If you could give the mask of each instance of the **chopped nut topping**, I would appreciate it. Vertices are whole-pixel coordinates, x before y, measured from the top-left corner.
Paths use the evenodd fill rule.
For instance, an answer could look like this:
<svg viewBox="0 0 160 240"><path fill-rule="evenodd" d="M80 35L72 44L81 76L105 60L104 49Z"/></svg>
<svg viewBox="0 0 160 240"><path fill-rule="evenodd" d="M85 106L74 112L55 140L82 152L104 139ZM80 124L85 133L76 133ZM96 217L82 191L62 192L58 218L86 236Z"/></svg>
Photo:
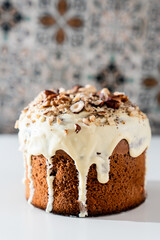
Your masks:
<svg viewBox="0 0 160 240"><path fill-rule="evenodd" d="M48 101L46 101L43 103L43 107L49 107L50 105L50 101L46 100Z"/></svg>
<svg viewBox="0 0 160 240"><path fill-rule="evenodd" d="M89 93L94 93L92 94L96 93L97 90L96 89L94 86L87 84L89 85L87 85L84 87L82 87L78 89L80 93L81 92L85 92L84 93L88 92Z"/></svg>
<svg viewBox="0 0 160 240"><path fill-rule="evenodd" d="M59 88L59 93L65 92L65 89L63 88Z"/></svg>
<svg viewBox="0 0 160 240"><path fill-rule="evenodd" d="M100 92L100 97L101 99L106 101L108 98L110 94L110 92L107 88L103 88Z"/></svg>
<svg viewBox="0 0 160 240"><path fill-rule="evenodd" d="M80 122L89 125L94 122L95 126L101 126L106 124L113 125L124 124L126 123L120 119L121 113L125 113L129 116L132 117L136 116L144 119L146 116L141 112L137 106L132 105L128 98L124 93L120 92L115 92L112 94L107 88L103 88L103 89L97 92L96 88L92 85L80 86L78 85L69 90L65 90L64 88L60 88L57 90L52 89L43 91L24 109L19 119L27 118L27 125L32 124L38 121L45 122L47 119L47 123L51 125L55 122L62 125L61 115L64 114L71 114L69 113L77 114L83 111L85 114L78 119L78 123ZM79 131L79 127L75 125L75 132ZM18 121L15 125L16 128L18 128Z"/></svg>
<svg viewBox="0 0 160 240"><path fill-rule="evenodd" d="M82 121L84 124L89 125L90 123L88 119L89 118L83 118Z"/></svg>
<svg viewBox="0 0 160 240"><path fill-rule="evenodd" d="M88 84L88 85L85 86L85 87L87 90L88 91L92 93L96 93L97 90L96 89L94 86Z"/></svg>
<svg viewBox="0 0 160 240"><path fill-rule="evenodd" d="M100 123L104 124L105 122L106 124L106 118L104 117L100 119Z"/></svg>
<svg viewBox="0 0 160 240"><path fill-rule="evenodd" d="M81 85L77 85L75 86L71 89L66 92L70 94L77 93L79 89L79 88L83 87Z"/></svg>
<svg viewBox="0 0 160 240"><path fill-rule="evenodd" d="M131 112L135 110L135 108L131 106L127 109L129 113L130 112Z"/></svg>
<svg viewBox="0 0 160 240"><path fill-rule="evenodd" d="M107 112L103 111L98 111L97 113L98 115L102 115L102 116Z"/></svg>
<svg viewBox="0 0 160 240"><path fill-rule="evenodd" d="M66 129L64 130L66 135L68 135L68 130Z"/></svg>
<svg viewBox="0 0 160 240"><path fill-rule="evenodd" d="M41 122L43 122L47 119L44 117L43 117L41 118Z"/></svg>
<svg viewBox="0 0 160 240"><path fill-rule="evenodd" d="M120 102L116 100L110 99L106 101L106 103L107 107L111 108L118 109L120 105Z"/></svg>
<svg viewBox="0 0 160 240"><path fill-rule="evenodd" d="M53 115L50 117L49 117L48 121L50 125L52 124L55 118Z"/></svg>
<svg viewBox="0 0 160 240"><path fill-rule="evenodd" d="M112 94L116 96L122 95L126 95L122 92L119 92L117 91Z"/></svg>
<svg viewBox="0 0 160 240"><path fill-rule="evenodd" d="M80 94L78 94L73 98L72 102L76 102L80 100Z"/></svg>
<svg viewBox="0 0 160 240"><path fill-rule="evenodd" d="M136 116L137 115L137 111L135 110L133 111L131 111L129 115L130 116Z"/></svg>
<svg viewBox="0 0 160 240"><path fill-rule="evenodd" d="M55 94L55 92L50 90L45 90L44 93L47 97L48 96L54 94Z"/></svg>
<svg viewBox="0 0 160 240"><path fill-rule="evenodd" d="M23 112L26 113L27 112L29 108L27 107L25 108L24 108Z"/></svg>
<svg viewBox="0 0 160 240"><path fill-rule="evenodd" d="M94 100L96 101L91 101L91 104L97 106L101 105L103 102L102 100Z"/></svg>
<svg viewBox="0 0 160 240"><path fill-rule="evenodd" d="M74 113L78 113L82 111L84 107L84 102L80 100L80 101L77 102L73 104L70 108L70 110Z"/></svg>
<svg viewBox="0 0 160 240"><path fill-rule="evenodd" d="M61 125L59 124L61 124L61 119L57 117L57 124Z"/></svg>
<svg viewBox="0 0 160 240"><path fill-rule="evenodd" d="M109 125L115 125L115 122L112 117L109 117L108 119Z"/></svg>
<svg viewBox="0 0 160 240"><path fill-rule="evenodd" d="M97 118L93 115L92 114L89 118L90 122L94 122L96 119Z"/></svg>
<svg viewBox="0 0 160 240"><path fill-rule="evenodd" d="M42 115L36 114L36 118L39 119L41 116Z"/></svg>

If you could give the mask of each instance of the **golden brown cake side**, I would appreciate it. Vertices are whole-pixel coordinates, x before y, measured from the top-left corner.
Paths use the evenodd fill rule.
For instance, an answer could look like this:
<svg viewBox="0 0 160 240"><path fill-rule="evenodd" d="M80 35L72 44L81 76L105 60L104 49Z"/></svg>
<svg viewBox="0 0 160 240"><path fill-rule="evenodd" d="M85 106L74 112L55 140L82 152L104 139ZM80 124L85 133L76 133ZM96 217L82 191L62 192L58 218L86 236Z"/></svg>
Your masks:
<svg viewBox="0 0 160 240"><path fill-rule="evenodd" d="M139 156L135 158L131 157L129 153L128 143L124 140L122 140L115 149L110 158L110 166L109 181L104 184L100 183L97 179L96 165L94 164L90 167L87 180L87 204L88 216L103 215L128 210L142 203L145 199L145 191L144 187L145 173L145 151ZM78 174L73 160L63 151L59 150L52 159L54 168L52 168L51 175L55 176L53 183L53 190L54 194L53 209L51 212L64 215L74 215L78 216L80 212L80 206L78 200ZM46 159L41 155L37 156L32 156L32 175L35 192L31 203L35 206L46 210L48 199L48 188L46 179L47 175ZM29 181L26 172L26 198L29 199Z"/></svg>

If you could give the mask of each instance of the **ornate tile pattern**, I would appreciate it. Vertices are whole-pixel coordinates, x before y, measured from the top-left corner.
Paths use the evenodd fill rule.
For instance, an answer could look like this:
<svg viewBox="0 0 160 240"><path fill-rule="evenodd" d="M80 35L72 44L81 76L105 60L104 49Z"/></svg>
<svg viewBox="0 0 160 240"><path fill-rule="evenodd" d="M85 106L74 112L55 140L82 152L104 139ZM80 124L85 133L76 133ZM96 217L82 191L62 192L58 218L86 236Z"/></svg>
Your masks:
<svg viewBox="0 0 160 240"><path fill-rule="evenodd" d="M0 7L0 26L5 33L6 33L12 29L10 28L12 28L21 21L23 20L23 17L19 11L18 13L18 10L13 6L11 2L7 1L6 1L2 2L2 3Z"/></svg>
<svg viewBox="0 0 160 240"><path fill-rule="evenodd" d="M56 88L61 86L70 87L75 84L94 83L98 88L107 86L113 90L125 91L135 103L139 104L142 110L146 111L150 119L153 133L160 134L160 4L159 0L94 0L90 1L82 0L0 0L0 110L1 114L0 121L0 132L13 132L14 122L20 111L40 90L54 87Z"/></svg>

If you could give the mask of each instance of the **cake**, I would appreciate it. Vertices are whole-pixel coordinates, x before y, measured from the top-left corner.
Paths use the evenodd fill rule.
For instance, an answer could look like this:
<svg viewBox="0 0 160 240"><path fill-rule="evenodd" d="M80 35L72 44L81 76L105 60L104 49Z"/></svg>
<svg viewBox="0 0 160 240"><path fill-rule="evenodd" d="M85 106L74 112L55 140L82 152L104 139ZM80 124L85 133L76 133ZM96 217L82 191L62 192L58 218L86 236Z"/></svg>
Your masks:
<svg viewBox="0 0 160 240"><path fill-rule="evenodd" d="M93 86L87 85L85 86L74 86L71 90L66 90L62 88L55 90L54 89L42 91L22 112L19 119L16 123L16 128L19 128L19 134L20 150L24 153L25 169L25 176L26 198L29 203L37 207L56 214L81 217L102 215L115 213L128 210L137 206L145 200L146 196L146 162L147 156L146 151L150 143L151 133L148 119L145 114L141 112L138 106L134 105L124 93L118 92L111 93L106 87L99 91Z"/></svg>

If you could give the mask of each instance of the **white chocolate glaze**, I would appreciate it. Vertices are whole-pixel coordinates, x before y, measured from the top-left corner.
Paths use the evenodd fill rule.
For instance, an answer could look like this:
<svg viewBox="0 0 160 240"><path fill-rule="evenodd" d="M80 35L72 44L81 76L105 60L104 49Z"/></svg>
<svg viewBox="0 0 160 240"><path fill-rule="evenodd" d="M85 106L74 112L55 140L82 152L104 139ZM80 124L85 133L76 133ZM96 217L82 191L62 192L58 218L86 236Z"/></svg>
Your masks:
<svg viewBox="0 0 160 240"><path fill-rule="evenodd" d="M30 203L31 205L32 201L34 194L34 189L32 175L32 171L31 158L31 154L27 154L27 159L28 173L28 178L30 182L29 189L30 189L30 193L28 201L29 205Z"/></svg>
<svg viewBox="0 0 160 240"><path fill-rule="evenodd" d="M21 151L22 150L27 152L28 176L30 183L30 193L29 202L31 202L34 193L32 177L31 176L32 172L31 167L31 155L42 155L47 159L47 178L49 198L48 199L48 203L46 211L52 211L53 197L53 178L50 174L50 168L49 164L52 164L51 157L54 156L57 150L63 150L74 160L77 171L78 169L79 185L78 189L79 193L80 211L79 217L83 217L87 216L86 195L86 184L88 172L91 165L95 163L96 164L98 180L101 183L106 183L109 179L109 171L110 169L109 158L117 145L122 139L126 139L129 145L129 152L132 157L137 157L147 149L150 143L151 133L149 123L147 118L132 117L127 115L126 113L119 113L119 118L121 121L116 125L111 125L97 126L93 123L88 126L81 121L82 118L88 114L88 113L84 111L78 114L64 114L60 115L61 119L61 124L55 123L51 125L47 121L41 122L39 118L32 124L25 126L28 120L25 115L19 122L19 138ZM75 124L80 124L81 129L77 134L75 131ZM125 121L125 124L121 123ZM67 128L67 134L65 133Z"/></svg>
<svg viewBox="0 0 160 240"><path fill-rule="evenodd" d="M53 184L54 176L50 176L51 172L51 167L52 169L53 165L49 163L48 159L46 160L47 170L47 176L48 192L48 201L47 205L46 212L50 212L52 211L53 199L54 199L53 196Z"/></svg>

